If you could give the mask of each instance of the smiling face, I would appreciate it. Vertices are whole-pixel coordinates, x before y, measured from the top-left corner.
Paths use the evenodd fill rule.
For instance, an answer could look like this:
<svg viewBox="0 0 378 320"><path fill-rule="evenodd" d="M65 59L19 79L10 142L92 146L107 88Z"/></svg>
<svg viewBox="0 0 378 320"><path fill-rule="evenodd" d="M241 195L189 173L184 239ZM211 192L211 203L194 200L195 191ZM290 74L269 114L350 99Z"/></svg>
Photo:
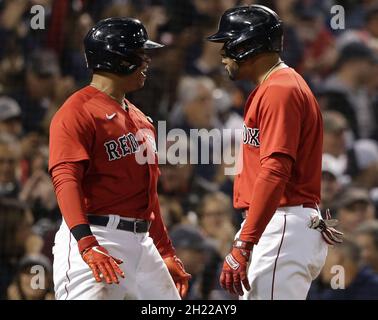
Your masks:
<svg viewBox="0 0 378 320"><path fill-rule="evenodd" d="M142 59L142 63L141 64L136 70L134 73L137 78L138 81L136 82L140 84L140 88L144 86L144 83L147 77L147 73L149 65L150 61L151 63L151 58L149 57L144 49L140 49L136 51L136 52L141 59Z"/></svg>
<svg viewBox="0 0 378 320"><path fill-rule="evenodd" d="M147 54L147 52L143 49L139 49L135 51L135 52L142 61L140 66L133 72L131 74L125 75L118 75L118 76L121 80L127 87L124 91L129 92L135 91L143 87L146 79L147 79L147 73L149 65L150 61L151 63L151 59ZM125 61L125 63L130 64L130 63Z"/></svg>

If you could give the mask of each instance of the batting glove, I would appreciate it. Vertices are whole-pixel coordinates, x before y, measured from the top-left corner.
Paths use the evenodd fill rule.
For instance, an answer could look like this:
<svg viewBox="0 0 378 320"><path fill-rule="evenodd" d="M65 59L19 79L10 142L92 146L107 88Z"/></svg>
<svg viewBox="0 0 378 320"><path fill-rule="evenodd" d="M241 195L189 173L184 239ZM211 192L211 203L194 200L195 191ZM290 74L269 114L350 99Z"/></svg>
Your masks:
<svg viewBox="0 0 378 320"><path fill-rule="evenodd" d="M192 276L186 272L184 268L184 266L181 260L176 256L171 256L166 258L165 257L164 261L172 278L181 297L181 299L185 297L188 291L189 285L189 280Z"/></svg>
<svg viewBox="0 0 378 320"><path fill-rule="evenodd" d="M92 271L95 278L97 282L102 282L101 275L102 274L106 282L106 283L110 284L114 283L119 284L118 276L124 278L125 276L123 271L119 268L119 264L123 263L123 261L119 259L112 257L104 247L100 246L95 237L93 236L86 236L79 240L78 243L79 250L83 259L88 265Z"/></svg>
<svg viewBox="0 0 378 320"><path fill-rule="evenodd" d="M243 241L238 239L234 241L233 248L230 254L227 255L224 262L222 272L220 278L220 283L223 289L227 291L232 294L237 294L241 296L244 294L242 286L243 283L245 289L249 291L250 290L250 286L247 274L247 268L251 252L253 247L253 243Z"/></svg>
<svg viewBox="0 0 378 320"><path fill-rule="evenodd" d="M311 219L311 221L309 227L313 229L317 230L322 233L321 234L325 242L329 245L334 245L339 244L343 242L343 233L335 229L334 227L336 227L338 223L338 220L330 218L332 217L328 208L326 211L326 218L325 220L319 217L319 215L314 215Z"/></svg>

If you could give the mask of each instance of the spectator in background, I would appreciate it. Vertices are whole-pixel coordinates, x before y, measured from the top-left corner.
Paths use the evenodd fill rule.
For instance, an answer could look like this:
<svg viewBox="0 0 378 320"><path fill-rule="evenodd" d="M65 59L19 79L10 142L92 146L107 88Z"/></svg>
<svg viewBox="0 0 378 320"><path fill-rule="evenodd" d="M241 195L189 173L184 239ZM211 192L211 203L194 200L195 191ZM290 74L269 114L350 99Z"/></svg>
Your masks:
<svg viewBox="0 0 378 320"><path fill-rule="evenodd" d="M22 130L21 115L21 111L20 107L16 101L10 97L2 96L0 99L0 134L2 142L7 142L11 143L16 141L21 138Z"/></svg>
<svg viewBox="0 0 378 320"><path fill-rule="evenodd" d="M367 45L371 48L377 53L378 53L378 4L376 3L372 5L368 8L368 9L365 16L365 29L367 41Z"/></svg>
<svg viewBox="0 0 378 320"><path fill-rule="evenodd" d="M184 215L183 209L180 203L180 202L175 199L170 199L167 197L163 195L159 195L159 200L161 213L164 223L168 230L170 230L176 225L187 223L186 219Z"/></svg>
<svg viewBox="0 0 378 320"><path fill-rule="evenodd" d="M325 97L325 108L338 111L344 115L348 121L354 133L356 138L368 138L375 132L377 121L372 106L371 96L370 98L366 88L371 76L372 67L377 64L378 60L374 52L363 44L359 43L351 43L342 48L340 55L336 64L336 71L327 78L322 89Z"/></svg>
<svg viewBox="0 0 378 320"><path fill-rule="evenodd" d="M26 251L26 243L31 234L31 230L33 219L30 211L23 207L21 203L13 199L8 199L0 198L0 276L0 299L5 299L7 288L11 282L17 271L17 266L19 261Z"/></svg>
<svg viewBox="0 0 378 320"><path fill-rule="evenodd" d="M340 171L338 167L338 163L333 157L328 154L323 154L322 159L322 167L321 190L321 199L320 208L323 214L327 208L333 212L336 204L335 201L338 194L341 189L340 176Z"/></svg>
<svg viewBox="0 0 378 320"><path fill-rule="evenodd" d="M240 130L243 126L243 118L238 114L236 110L233 106L233 95L224 89L220 89L218 88L213 91L213 97L217 115L223 129L232 129L232 136L235 138L236 130ZM237 138L241 139L238 135Z"/></svg>
<svg viewBox="0 0 378 320"><path fill-rule="evenodd" d="M340 194L337 203L337 218L339 221L339 229L345 233L353 233L361 223L369 221L370 222L374 220L375 216L375 209L373 204L370 198L367 190L359 188L350 187Z"/></svg>
<svg viewBox="0 0 378 320"><path fill-rule="evenodd" d="M346 45L352 42L360 42L369 47L378 53L378 5L373 3L366 11L363 21L363 27L354 29L347 28L345 32L337 39L337 45L341 48Z"/></svg>
<svg viewBox="0 0 378 320"><path fill-rule="evenodd" d="M185 215L189 211L194 209L197 205L199 201L199 194L196 192L197 188L193 188L195 184L199 187L196 182L193 173L193 164L182 164L172 165L167 163L160 166L161 175L158 182L158 190L159 194L164 195L170 201L176 201L180 202L183 208Z"/></svg>
<svg viewBox="0 0 378 320"><path fill-rule="evenodd" d="M94 23L92 17L87 13L83 13L71 24L69 26L69 31L67 32L66 41L63 54L65 58L63 59L62 64L62 71L65 73L63 74L72 76L75 81L79 87L86 85L90 79L90 73L87 67L84 54L83 41L82 41L87 33Z"/></svg>
<svg viewBox="0 0 378 320"><path fill-rule="evenodd" d="M377 0L365 0L361 1L343 1L338 3L342 4L346 11L346 30L353 29L360 29L364 27L364 21L366 21L366 17L367 13L375 4Z"/></svg>
<svg viewBox="0 0 378 320"><path fill-rule="evenodd" d="M165 196L169 201L174 200L180 202L185 215L191 212L195 212L202 197L207 193L217 191L217 185L212 183L196 174L196 164L190 163L190 157L193 157L197 151L195 144L193 144L189 137L180 134L175 142L167 141L166 146L166 151L159 147L159 160L161 175L158 182L158 193ZM180 151L178 155L175 154L178 149ZM204 167L209 167L209 165L205 165Z"/></svg>
<svg viewBox="0 0 378 320"><path fill-rule="evenodd" d="M220 59L219 52L222 47L218 44L212 44L206 41L200 43L201 49L200 56L190 62L187 68L187 74L194 76L206 76L222 82L222 77L224 70L220 65ZM203 31L203 38L215 32L216 24L211 20L204 26Z"/></svg>
<svg viewBox="0 0 378 320"><path fill-rule="evenodd" d="M47 148L43 149L41 147L35 151L30 163L30 175L25 182L19 195L19 199L27 204L32 209L35 221L37 221L42 218L48 218L55 221L61 218L60 212L58 211L56 198L53 185L50 177L47 171L47 164L48 152Z"/></svg>
<svg viewBox="0 0 378 320"><path fill-rule="evenodd" d="M50 261L44 256L39 254L37 255L30 255L23 257L17 268L17 274L7 290L7 300L53 300L54 298L52 278L52 266ZM36 277L39 277L37 282ZM33 284L37 287L32 287ZM40 269L41 266L44 270Z"/></svg>
<svg viewBox="0 0 378 320"><path fill-rule="evenodd" d="M11 144L4 143L0 142L0 197L8 197L17 198L20 188L16 175L16 171L18 160L18 156L15 149L13 148Z"/></svg>
<svg viewBox="0 0 378 320"><path fill-rule="evenodd" d="M37 132L32 132L23 135L20 142L20 181L23 186L26 181L32 174L33 167L32 164L34 157L40 152L46 152L46 148L48 148L48 140L46 136L41 133Z"/></svg>
<svg viewBox="0 0 378 320"><path fill-rule="evenodd" d="M186 299L190 300L199 299L209 299L211 292L217 284L220 259L215 250L209 243L205 237L192 225L179 225L172 229L170 236L176 251L177 256L181 259L186 269L193 276L189 281L189 289Z"/></svg>
<svg viewBox="0 0 378 320"><path fill-rule="evenodd" d="M301 42L303 49L303 54L301 63L297 66L296 70L312 82L315 80L319 81L330 72L331 68L334 64L337 57L337 51L335 47L335 40L333 35L327 27L322 11L317 2L309 6L302 1L297 1L295 7L295 11L297 19L296 24L296 30Z"/></svg>
<svg viewBox="0 0 378 320"><path fill-rule="evenodd" d="M198 158L201 159L203 150L208 150L209 164L205 164L199 163L196 167L196 174L210 181L214 178L216 168L213 164L213 150L219 148L216 146L221 144L221 135L216 135L211 139L206 139L207 135L206 132L216 128L220 129L222 125L218 117L217 111L215 107L213 92L216 88L214 81L208 77L201 76L199 77L183 77L180 82L178 88L178 101L170 117L170 122L172 127L179 127L189 134L191 129L205 129L203 135L200 131L199 134L203 139L197 138L197 141L193 141L197 147Z"/></svg>
<svg viewBox="0 0 378 320"><path fill-rule="evenodd" d="M357 187L364 188L370 191L372 198L375 194L373 201L378 203L378 145L376 141L372 140L365 139L361 139L356 141L353 145L353 147L349 154L349 168L348 172L351 176L352 180L352 184Z"/></svg>
<svg viewBox="0 0 378 320"><path fill-rule="evenodd" d="M178 127L183 128L187 133L191 129L202 129L200 128L210 129L214 128L218 123L216 123L216 116L214 102L212 93L215 88L215 84L212 79L201 75L201 77L183 77L179 83L178 90L177 104L171 114L170 121L172 127Z"/></svg>
<svg viewBox="0 0 378 320"><path fill-rule="evenodd" d="M362 267L360 263L361 261L361 251L357 244L353 241L346 238L343 243L334 247L329 250L325 265L319 277L312 285L309 291L308 299L313 300L339 300L378 299L378 276L368 267ZM342 266L344 271L335 274L335 266ZM332 288L331 283L344 284L342 288ZM335 277L339 277L337 281L333 280ZM344 274L345 278L342 278Z"/></svg>
<svg viewBox="0 0 378 320"><path fill-rule="evenodd" d="M60 67L56 56L52 51L44 50L37 50L31 54L26 67L25 82L24 90L22 90L16 94L15 98L20 104L22 111L22 119L23 127L26 133L40 130L42 126L42 122L49 108L52 99L53 99L56 81L60 74Z"/></svg>
<svg viewBox="0 0 378 320"><path fill-rule="evenodd" d="M214 245L217 250L219 255L223 257L227 255L230 249L236 232L235 227L233 224L233 219L234 209L233 211L231 200L228 196L221 192L215 192L207 195L203 198L198 211L200 220L200 225L203 232Z"/></svg>
<svg viewBox="0 0 378 320"><path fill-rule="evenodd" d="M357 228L355 233L356 241L360 248L361 252L361 258L362 262L365 266L369 266L378 276L378 221L376 220L372 222L370 221L362 224Z"/></svg>
<svg viewBox="0 0 378 320"><path fill-rule="evenodd" d="M333 166L339 175L343 174L347 167L347 158L346 135L346 131L348 128L348 124L344 116L338 112L332 111L323 111L323 128L324 132L323 137L323 153L333 160L330 160L336 163Z"/></svg>

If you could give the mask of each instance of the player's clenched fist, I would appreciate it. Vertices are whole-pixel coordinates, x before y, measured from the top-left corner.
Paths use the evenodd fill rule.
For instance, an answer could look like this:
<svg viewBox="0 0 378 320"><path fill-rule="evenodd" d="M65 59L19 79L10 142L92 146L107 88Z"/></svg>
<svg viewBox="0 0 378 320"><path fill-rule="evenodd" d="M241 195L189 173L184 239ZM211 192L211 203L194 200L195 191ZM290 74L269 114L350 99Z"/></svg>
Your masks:
<svg viewBox="0 0 378 320"><path fill-rule="evenodd" d="M94 236L88 236L79 240L78 244L80 253L81 253L83 259L88 265L90 267L97 282L102 282L101 275L102 274L107 284L119 283L118 276L124 278L124 272L119 268L119 264L124 262L120 260L111 256L105 248L99 245L99 244Z"/></svg>
<svg viewBox="0 0 378 320"><path fill-rule="evenodd" d="M220 278L220 283L223 288L232 294L237 294L241 296L245 293L243 291L242 284L243 284L246 290L250 291L250 286L247 275L247 267L253 245L252 243L247 242L240 240L235 240L232 251L226 257L223 266L222 272Z"/></svg>
<svg viewBox="0 0 378 320"><path fill-rule="evenodd" d="M184 268L184 266L181 260L176 256L172 256L164 259L164 261L172 278L181 297L183 299L186 295L188 290L189 284L189 282L188 282L191 277L191 275L186 272Z"/></svg>

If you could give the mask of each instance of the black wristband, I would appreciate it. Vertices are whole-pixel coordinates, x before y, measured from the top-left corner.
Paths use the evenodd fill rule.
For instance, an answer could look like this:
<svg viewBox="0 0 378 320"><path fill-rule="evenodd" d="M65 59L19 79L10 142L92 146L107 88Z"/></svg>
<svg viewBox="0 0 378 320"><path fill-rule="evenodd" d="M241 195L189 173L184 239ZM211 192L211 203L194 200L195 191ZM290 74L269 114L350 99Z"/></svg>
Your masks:
<svg viewBox="0 0 378 320"><path fill-rule="evenodd" d="M84 237L93 235L90 228L89 224L80 224L75 226L70 230L73 236L75 237L76 241L78 241L82 238Z"/></svg>

